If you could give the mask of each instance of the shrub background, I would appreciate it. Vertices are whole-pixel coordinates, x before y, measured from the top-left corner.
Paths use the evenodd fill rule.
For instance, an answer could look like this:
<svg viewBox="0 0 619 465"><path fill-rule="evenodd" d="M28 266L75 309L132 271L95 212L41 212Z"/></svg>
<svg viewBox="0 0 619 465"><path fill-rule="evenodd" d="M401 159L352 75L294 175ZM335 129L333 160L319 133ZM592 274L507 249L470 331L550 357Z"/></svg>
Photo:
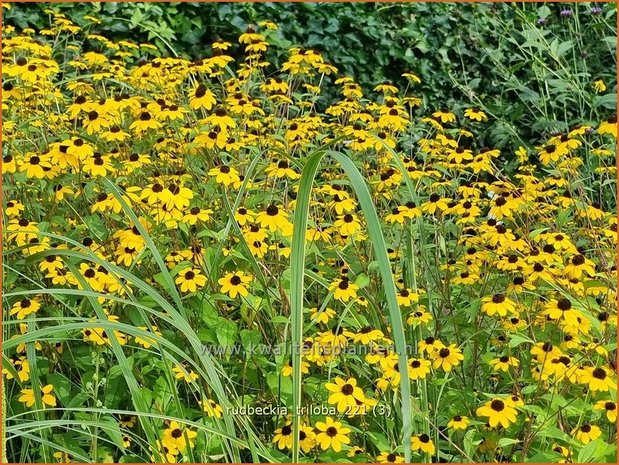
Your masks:
<svg viewBox="0 0 619 465"><path fill-rule="evenodd" d="M5 12L4 23L21 27L41 28L50 25L45 9L50 7L65 14L77 24L86 25L83 15L93 15L102 21L94 31L116 40L124 38L151 42L169 54L197 58L210 52L208 44L218 38L233 42L249 26L265 19L278 23L279 31L269 39L274 46L266 57L277 67L283 62L286 48L297 45L316 49L344 73L353 76L368 94L378 82L390 81L404 88L406 83L400 74L411 69L423 79L419 89L427 108L434 109L447 105L462 107L466 99L483 108L500 121L484 137L489 145L506 148L518 143L528 143L555 131L566 131L566 122L580 120L586 115L592 121L606 118L616 110L616 6L610 3L522 3L516 8L510 3L306 3L94 3L24 4ZM600 79L605 81L608 91L602 95L595 95L591 83ZM336 96L327 92L322 102L325 106ZM241 57L242 51L236 46L235 53Z"/></svg>

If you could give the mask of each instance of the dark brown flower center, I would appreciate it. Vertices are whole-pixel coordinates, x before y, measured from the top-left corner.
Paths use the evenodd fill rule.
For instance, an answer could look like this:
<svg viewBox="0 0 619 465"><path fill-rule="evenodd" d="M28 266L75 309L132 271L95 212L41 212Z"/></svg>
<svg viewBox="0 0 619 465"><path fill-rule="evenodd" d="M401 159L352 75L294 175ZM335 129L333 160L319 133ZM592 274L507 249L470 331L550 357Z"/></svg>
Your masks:
<svg viewBox="0 0 619 465"><path fill-rule="evenodd" d="M337 430L335 427L331 426L327 428L326 433L329 437L333 437L337 436L338 431Z"/></svg>
<svg viewBox="0 0 619 465"><path fill-rule="evenodd" d="M292 433L292 429L289 425L285 425L287 426L282 427L281 434L285 436L287 436L291 434Z"/></svg>
<svg viewBox="0 0 619 465"><path fill-rule="evenodd" d="M607 375L606 371L602 368L597 368L592 372L592 376L597 379L602 380L606 379Z"/></svg>
<svg viewBox="0 0 619 465"><path fill-rule="evenodd" d="M571 302L567 299L560 299L557 304L557 306L560 310L565 311L570 310L572 306Z"/></svg>
<svg viewBox="0 0 619 465"><path fill-rule="evenodd" d="M572 264L577 266L581 265L585 263L585 258L583 255L579 254L572 258Z"/></svg>
<svg viewBox="0 0 619 465"><path fill-rule="evenodd" d="M492 409L493 410L499 412L503 411L505 407L505 405L503 401L498 399L496 399L492 401L490 406Z"/></svg>

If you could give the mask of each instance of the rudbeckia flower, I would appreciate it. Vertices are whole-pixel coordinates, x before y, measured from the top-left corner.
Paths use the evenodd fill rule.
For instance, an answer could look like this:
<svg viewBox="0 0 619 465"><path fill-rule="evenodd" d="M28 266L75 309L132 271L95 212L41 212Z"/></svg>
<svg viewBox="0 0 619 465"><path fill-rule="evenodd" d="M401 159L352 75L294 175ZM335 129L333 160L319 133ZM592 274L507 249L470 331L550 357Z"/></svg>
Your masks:
<svg viewBox="0 0 619 465"><path fill-rule="evenodd" d="M432 112L432 116L438 119L443 123L447 123L454 122L456 121L456 117L454 113L450 111L446 108L443 108L433 113Z"/></svg>
<svg viewBox="0 0 619 465"><path fill-rule="evenodd" d="M350 282L349 278L345 276L331 283L329 287L329 291L333 293L335 298L344 302L348 302L352 298L356 298L357 294L356 292L359 288L358 286Z"/></svg>
<svg viewBox="0 0 619 465"><path fill-rule="evenodd" d="M598 127L598 133L602 135L605 134L610 134L616 138L617 136L617 119L616 115L613 115L604 121L602 121Z"/></svg>
<svg viewBox="0 0 619 465"><path fill-rule="evenodd" d="M175 421L171 421L168 427L164 431L162 443L172 449L177 449L181 452L185 452L188 446L192 449L195 445L195 439L197 436L197 432Z"/></svg>
<svg viewBox="0 0 619 465"><path fill-rule="evenodd" d="M585 423L579 427L572 430L572 434L576 439L584 444L588 444L602 435L602 431L598 426Z"/></svg>
<svg viewBox="0 0 619 465"><path fill-rule="evenodd" d="M516 304L512 300L508 298L503 294L494 294L496 295L484 297L482 300L482 311L490 316L497 314L501 316L506 316L509 314L516 314Z"/></svg>
<svg viewBox="0 0 619 465"><path fill-rule="evenodd" d="M201 406L203 410L209 417L216 418L221 418L223 415L223 409L218 403L211 399L206 399L208 400L198 402Z"/></svg>
<svg viewBox="0 0 619 465"><path fill-rule="evenodd" d="M421 451L426 453L432 456L436 451L435 446L428 434L423 433L419 435L415 435L411 437L411 446L413 451Z"/></svg>
<svg viewBox="0 0 619 465"><path fill-rule="evenodd" d="M206 283L206 277L201 274L200 270L193 268L181 271L174 282L179 285L181 292L195 292L198 288L202 288Z"/></svg>
<svg viewBox="0 0 619 465"><path fill-rule="evenodd" d="M461 351L455 344L452 344L448 347L443 347L439 349L434 351L430 356L433 361L432 365L434 369L441 368L447 372L451 371L452 367L458 365L464 358Z"/></svg>
<svg viewBox="0 0 619 465"><path fill-rule="evenodd" d="M176 379L181 379L188 383L198 380L198 375L194 372L183 365L178 365L171 368L174 374Z"/></svg>
<svg viewBox="0 0 619 465"><path fill-rule="evenodd" d="M414 380L421 379L425 379L430 372L431 362L427 360L420 358L411 358L408 363L409 367L409 375L410 379Z"/></svg>
<svg viewBox="0 0 619 465"><path fill-rule="evenodd" d="M510 424L516 422L517 412L510 400L505 399L495 398L477 409L476 414L479 416L487 417L490 426L495 427L499 424L505 428L509 427Z"/></svg>
<svg viewBox="0 0 619 465"><path fill-rule="evenodd" d="M617 389L617 383L615 378L611 376L611 371L603 367L584 367L577 381L581 384L586 384L592 392L600 391L601 392L606 392Z"/></svg>
<svg viewBox="0 0 619 465"><path fill-rule="evenodd" d="M291 449L293 446L293 429L290 423L282 427L275 430L275 434L272 442L277 444L278 449Z"/></svg>
<svg viewBox="0 0 619 465"><path fill-rule="evenodd" d="M344 427L342 423L334 420L330 417L327 417L325 421L316 423L316 427L319 431L316 437L316 441L323 451L332 448L335 452L339 452L342 448L342 444L349 444L350 442L348 435L351 431L350 428Z"/></svg>
<svg viewBox="0 0 619 465"><path fill-rule="evenodd" d="M244 296L248 295L247 285L252 281L253 277L250 275L240 271L232 273L228 273L223 277L218 280L218 282L221 286L220 292L227 293L231 298L235 298L239 295Z"/></svg>
<svg viewBox="0 0 619 465"><path fill-rule="evenodd" d="M286 214L282 208L272 204L266 208L266 210L261 212L257 215L256 220L260 225L261 227L268 228L271 232L280 231L285 232L290 229L291 225L287 218Z"/></svg>
<svg viewBox="0 0 619 465"><path fill-rule="evenodd" d="M356 406L357 402L365 402L365 397L363 391L358 387L356 379L352 378L345 380L339 377L335 377L335 383L326 383L325 386L332 394L328 398L328 404L336 404L338 412L343 413L348 413L349 409Z"/></svg>
<svg viewBox="0 0 619 465"><path fill-rule="evenodd" d="M501 357L493 359L488 363L492 366L494 370L508 372L511 367L515 367L519 366L519 360L513 357L507 356L501 356Z"/></svg>
<svg viewBox="0 0 619 465"><path fill-rule="evenodd" d="M375 458L378 463L404 463L404 457L391 452L381 452L381 454Z"/></svg>
<svg viewBox="0 0 619 465"><path fill-rule="evenodd" d="M49 384L41 388L41 399L43 407L48 406L54 407L57 405L55 396L51 393L54 389L53 384ZM33 406L36 402L36 398L33 389L21 389L21 395L18 400L26 405L28 408Z"/></svg>
<svg viewBox="0 0 619 465"><path fill-rule="evenodd" d="M470 422L469 418L467 416L457 415L456 415L447 423L447 427L454 430L466 430Z"/></svg>
<svg viewBox="0 0 619 465"><path fill-rule="evenodd" d="M472 107L474 108L469 108L464 111L464 116L474 121L485 121L487 120L487 116L483 111L476 107Z"/></svg>
<svg viewBox="0 0 619 465"><path fill-rule="evenodd" d="M599 400L594 406L594 410L600 410L604 411L609 422L615 424L617 419L617 406L615 401L609 400Z"/></svg>

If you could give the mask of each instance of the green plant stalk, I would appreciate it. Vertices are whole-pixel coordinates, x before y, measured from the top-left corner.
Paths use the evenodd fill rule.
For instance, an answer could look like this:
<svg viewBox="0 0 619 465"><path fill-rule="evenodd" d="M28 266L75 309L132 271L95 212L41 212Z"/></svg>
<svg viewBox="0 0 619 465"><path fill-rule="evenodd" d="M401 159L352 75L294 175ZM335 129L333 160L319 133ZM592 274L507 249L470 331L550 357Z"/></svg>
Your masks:
<svg viewBox="0 0 619 465"><path fill-rule="evenodd" d="M412 429L411 423L412 417L410 401L410 385L406 352L406 341L402 319L396 296L396 289L384 239L377 214L365 181L357 168L349 158L339 152L320 150L310 156L302 172L300 182L294 221L291 254L291 299L293 382L293 450L292 459L295 464L299 461L299 437L300 417L297 410L301 402L301 348L303 333L303 308L305 264L305 241L312 185L320 163L327 153L338 162L349 177L367 221L369 234L373 247L385 291L385 297L387 301L398 360L400 376L402 431L402 439L406 462L411 462L411 451L410 444Z"/></svg>
<svg viewBox="0 0 619 465"><path fill-rule="evenodd" d="M411 229L411 225L406 229L405 233L407 240L406 254L407 264L405 277L407 283L410 285L413 292L417 293L418 291L416 275L416 261L414 247L414 242ZM429 435L430 429L428 420L429 416L429 405L427 389L427 381L424 379L419 382L421 388L419 393L422 415L422 431ZM416 351L421 337L421 326L417 325L414 330L413 335L413 343Z"/></svg>

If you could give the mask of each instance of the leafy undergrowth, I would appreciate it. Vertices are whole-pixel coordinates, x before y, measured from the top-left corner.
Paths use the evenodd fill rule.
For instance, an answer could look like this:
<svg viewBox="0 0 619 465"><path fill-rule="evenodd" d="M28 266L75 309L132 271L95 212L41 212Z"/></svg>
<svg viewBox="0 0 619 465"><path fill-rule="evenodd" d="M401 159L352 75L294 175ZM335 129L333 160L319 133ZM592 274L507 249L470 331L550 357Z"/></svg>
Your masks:
<svg viewBox="0 0 619 465"><path fill-rule="evenodd" d="M280 70L263 61L272 22L240 35L239 44L215 42L208 56L199 59L149 58L152 46L94 36L57 14L50 29L40 31L5 29L3 63L3 367L8 461L229 462L349 461L360 462L447 461L615 461L616 449L616 115L602 121L583 120L563 132L501 154L475 135L493 122L481 108L427 109L414 90L420 79L411 70L406 90L382 83L364 97L358 85L310 49L294 48ZM327 105L320 98L321 89L335 86L342 98ZM245 49L245 60L234 62L227 54L232 46ZM506 160L519 162L515 171L504 171Z"/></svg>

